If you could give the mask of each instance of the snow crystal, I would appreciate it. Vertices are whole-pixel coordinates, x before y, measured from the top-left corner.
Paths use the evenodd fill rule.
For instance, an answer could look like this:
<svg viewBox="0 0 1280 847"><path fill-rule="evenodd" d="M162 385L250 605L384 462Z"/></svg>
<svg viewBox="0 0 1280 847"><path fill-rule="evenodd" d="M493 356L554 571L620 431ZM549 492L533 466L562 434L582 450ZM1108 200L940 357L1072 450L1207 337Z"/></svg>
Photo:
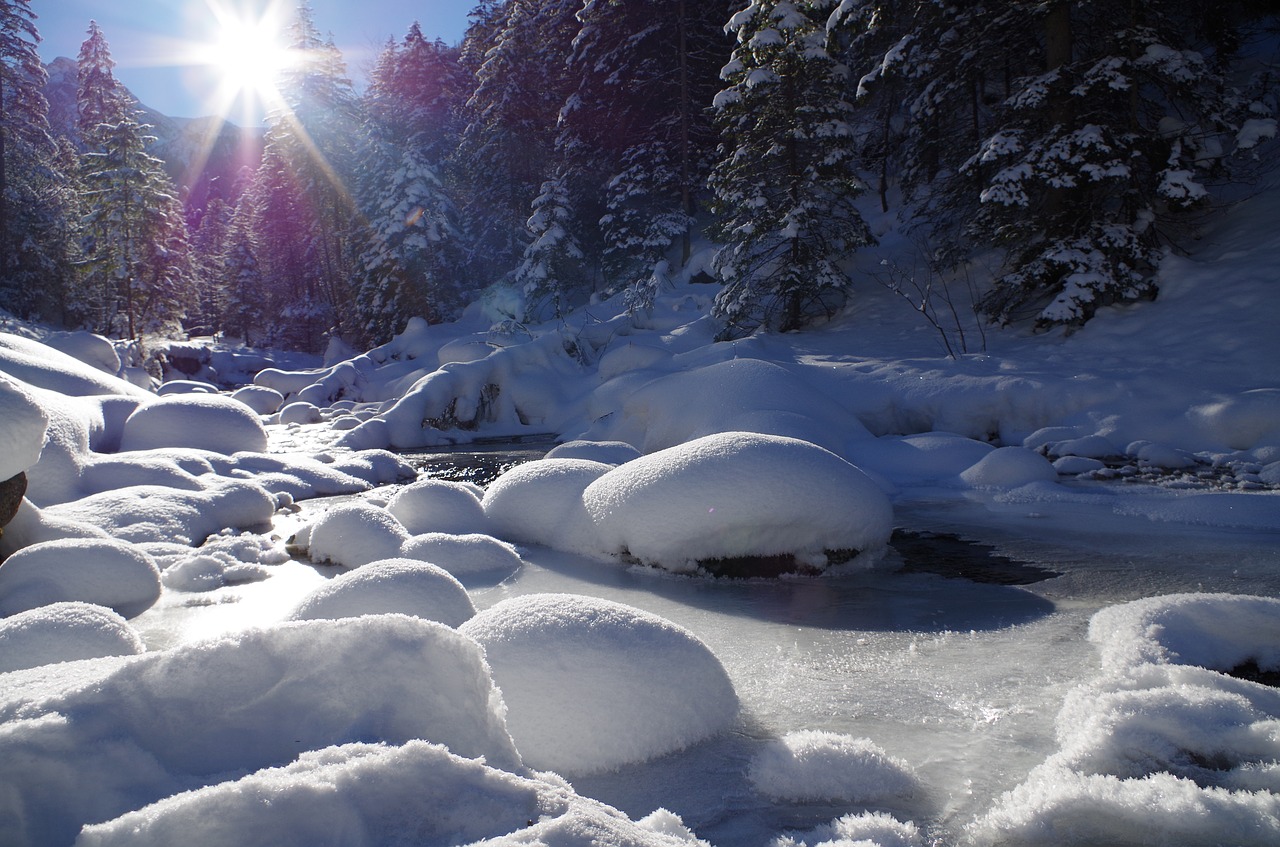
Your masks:
<svg viewBox="0 0 1280 847"><path fill-rule="evenodd" d="M445 533L425 533L406 540L401 547L400 557L432 563L449 572L467 586L500 582L518 571L523 562L513 546L488 535L480 534L453 535Z"/></svg>
<svg viewBox="0 0 1280 847"><path fill-rule="evenodd" d="M626 552L642 561L680 570L699 560L746 556L793 554L809 564L824 564L826 550L876 551L884 547L892 527L892 510L888 499L864 473L836 455L808 442L777 436L730 432L709 436L637 459L610 471L588 486L581 496L606 552Z"/></svg>
<svg viewBox="0 0 1280 847"><path fill-rule="evenodd" d="M355 567L382 559L398 557L402 544L410 536L403 526L385 509L363 502L354 502L336 506L311 524L306 543L311 561Z"/></svg>
<svg viewBox="0 0 1280 847"><path fill-rule="evenodd" d="M188 394L161 398L140 406L125 420L120 449L126 451L173 447L191 447L229 455L240 451L263 452L267 449L267 435L257 416L243 404L221 395Z"/></svg>
<svg viewBox="0 0 1280 847"><path fill-rule="evenodd" d="M960 480L971 486L1013 488L1036 482L1057 480L1057 473L1054 467L1046 458L1035 452L1019 446L1008 446L993 450L959 475Z"/></svg>
<svg viewBox="0 0 1280 847"><path fill-rule="evenodd" d="M387 510L413 535L434 532L457 534L485 533L489 527L479 497L465 484L443 480L425 479L413 483L397 491L387 504Z"/></svg>
<svg viewBox="0 0 1280 847"><path fill-rule="evenodd" d="M294 761L303 752L359 741L399 744L421 739L445 745L458 756L483 757L494 768L518 769L521 762L500 718L501 703L478 644L439 624L395 614L350 619L291 623L135 657L103 676L23 704L22 732L0 733L0 784L9 787L5 807L14 813L0 817L0 842L15 846L71 843L82 824L106 820L184 790Z"/></svg>
<svg viewBox="0 0 1280 847"><path fill-rule="evenodd" d="M577 552L598 552L600 547L591 519L583 505L582 494L589 485L612 469L610 465L582 459L545 459L522 464L504 473L488 487L482 501L485 513L498 536L517 543L537 544Z"/></svg>
<svg viewBox="0 0 1280 847"><path fill-rule="evenodd" d="M550 594L519 597L501 602L468 621L459 630L482 644L507 707L507 726L528 765L570 774L598 772L653 758L686 747L729 728L737 714L738 700L726 672L708 648L688 631L655 615L611 601L581 596Z"/></svg>
<svg viewBox="0 0 1280 847"><path fill-rule="evenodd" d="M17 551L0 564L0 615L9 615L62 601L80 601L108 607L127 618L135 617L153 605L162 592L159 571L153 559L133 545L111 539L66 539L34 544Z"/></svg>
<svg viewBox="0 0 1280 847"><path fill-rule="evenodd" d="M68 601L54 603L14 614L0 621L0 673L75 660L139 654L145 650L142 640L121 615L103 606L81 602Z"/></svg>
<svg viewBox="0 0 1280 847"><path fill-rule="evenodd" d="M870 804L910 795L915 790L915 780L906 764L889 756L869 739L819 731L796 731L769 742L752 760L748 776L758 792L775 800L805 802L842 802Z"/></svg>
<svg viewBox="0 0 1280 847"><path fill-rule="evenodd" d="M368 563L357 570L341 574L310 593L296 606L290 616L292 620L334 619L376 614L398 613L438 622L456 628L475 614L475 608L461 583L442 568L425 562L396 558Z"/></svg>

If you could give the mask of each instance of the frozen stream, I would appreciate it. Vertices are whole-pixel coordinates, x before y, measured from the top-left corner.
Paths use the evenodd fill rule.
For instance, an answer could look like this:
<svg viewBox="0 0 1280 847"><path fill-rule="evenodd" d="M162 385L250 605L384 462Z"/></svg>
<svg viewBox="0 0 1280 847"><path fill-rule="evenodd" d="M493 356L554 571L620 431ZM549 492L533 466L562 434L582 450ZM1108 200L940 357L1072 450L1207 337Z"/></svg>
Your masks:
<svg viewBox="0 0 1280 847"><path fill-rule="evenodd" d="M771 803L754 792L746 777L747 765L763 739L800 729L821 729L867 738L916 770L921 790L884 810L918 823L935 844L963 842L965 826L1055 749L1054 721L1066 691L1098 674L1097 650L1085 638L1090 616L1104 606L1144 596L1187 591L1217 591L1280 596L1280 548L1274 535L1188 527L1116 515L1106 505L1106 490L1100 487L1074 503L1038 510L951 492L916 491L896 505L896 524L906 530L957 534L990 545L999 553L1058 574L1016 587L905 569L896 551L874 570L836 577L744 581L691 578L603 563L543 548L523 548L526 567L501 585L472 589L473 601L481 610L512 596L544 592L583 593L637 606L681 624L707 643L728 670L743 705L738 731L651 763L574 781L575 788L639 818L660 806L676 812L701 837L719 845L761 845L785 829L808 829L863 807ZM271 579L200 595L169 594L135 623L152 649L280 619L299 597L340 570L293 562L276 567ZM282 537L341 498L304 502L302 512L277 521Z"/></svg>

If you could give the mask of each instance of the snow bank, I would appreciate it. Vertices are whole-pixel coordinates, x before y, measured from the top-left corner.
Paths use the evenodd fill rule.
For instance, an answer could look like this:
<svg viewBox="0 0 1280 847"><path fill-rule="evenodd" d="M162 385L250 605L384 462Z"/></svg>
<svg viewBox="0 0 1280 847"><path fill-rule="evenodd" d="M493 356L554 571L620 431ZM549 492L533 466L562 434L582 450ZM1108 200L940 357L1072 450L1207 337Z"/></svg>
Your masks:
<svg viewBox="0 0 1280 847"><path fill-rule="evenodd" d="M43 343L0 331L0 371L26 384L70 396L121 395L143 398L154 397L150 393L104 372L96 367Z"/></svg>
<svg viewBox="0 0 1280 847"><path fill-rule="evenodd" d="M687 847L701 845L673 814L660 811L636 823L614 809L575 794L569 786L550 777L516 775L449 753L445 748L418 740L396 746L349 744L306 753L285 767L263 770L244 778L172 797L112 821L87 827L76 842L77 847L161 847L196 840L205 847L309 847L332 842L339 833L344 844L527 844L542 847L579 847L588 836L592 843L629 847Z"/></svg>
<svg viewBox="0 0 1280 847"><path fill-rule="evenodd" d="M738 700L726 672L711 651L688 631L658 616L611 601L572 595L527 595L501 602L466 622L459 630L482 644L507 706L507 726L528 765L574 775L604 771L679 750L729 728L737 716Z"/></svg>
<svg viewBox="0 0 1280 847"><path fill-rule="evenodd" d="M122 451L144 450L169 447L191 447L228 455L238 452L265 452L267 448L267 434L257 416L243 404L222 395L182 394L158 399L140 406L125 421L120 447Z"/></svg>
<svg viewBox="0 0 1280 847"><path fill-rule="evenodd" d="M1280 389L1266 388L1246 391L1214 403L1195 407L1188 413L1192 420L1212 438L1235 450L1247 450L1265 441L1269 443L1280 443Z"/></svg>
<svg viewBox="0 0 1280 847"><path fill-rule="evenodd" d="M400 551L400 557L431 563L447 571L467 586L500 582L516 573L522 565L522 560L514 547L491 536L482 534L455 535L444 533L425 533L405 540Z"/></svg>
<svg viewBox="0 0 1280 847"><path fill-rule="evenodd" d="M71 843L84 823L106 821L176 793L294 762L301 753L359 741L400 745L417 738L442 744L461 757L483 756L492 768L517 769L521 763L500 716L501 701L476 643L439 624L393 614L352 619L293 623L135 657L98 679L65 683L43 699L24 693L20 716L12 717L0 737L0 785L6 786L6 815L0 817L0 842L14 847ZM0 713L13 709L0 691Z"/></svg>
<svg viewBox="0 0 1280 847"><path fill-rule="evenodd" d="M611 465L583 459L545 459L522 464L504 473L488 487L482 500L485 515L498 536L517 543L535 544L582 553L599 553L600 545L592 521L583 504L583 494L587 487L612 469Z"/></svg>
<svg viewBox="0 0 1280 847"><path fill-rule="evenodd" d="M299 538L298 543L308 548L309 557L315 562L357 567L374 561L398 557L402 545L409 537L408 532L393 516L384 509L366 502L340 504L324 514L311 525L305 538Z"/></svg>
<svg viewBox="0 0 1280 847"><path fill-rule="evenodd" d="M0 673L83 659L140 654L145 651L142 640L121 615L103 606L80 602L58 602L15 614L0 621Z"/></svg>
<svg viewBox="0 0 1280 847"><path fill-rule="evenodd" d="M387 559L367 564L357 570L341 574L310 593L297 605L289 617L294 620L337 619L365 615L397 613L434 621L456 628L475 614L475 608L462 584L445 570L429 563L404 559Z"/></svg>
<svg viewBox="0 0 1280 847"><path fill-rule="evenodd" d="M775 800L801 802L831 802L869 804L912 795L916 786L915 778L905 763L890 756L868 739L820 731L795 731L768 742L752 761L747 775L758 792Z"/></svg>
<svg viewBox="0 0 1280 847"><path fill-rule="evenodd" d="M19 384L0 376L0 419L4 422L0 429L0 481L9 479L35 465L40 456L49 422L48 414L31 394Z"/></svg>
<svg viewBox="0 0 1280 847"><path fill-rule="evenodd" d="M1141 600L1100 611L1091 622L1090 637L1102 649L1103 675L1069 693L1057 718L1058 751L1030 772L1025 782L1003 795L971 831L977 840L1041 844L1203 844L1268 845L1280 842L1280 739L1274 731L1280 719L1280 689L1221 673L1249 663L1264 671L1280 670L1280 600L1232 595L1176 595Z"/></svg>
<svg viewBox="0 0 1280 847"><path fill-rule="evenodd" d="M789 833L773 840L768 847L924 847L925 842L919 829L914 823L899 821L885 813L864 812L845 816L804 833Z"/></svg>
<svg viewBox="0 0 1280 847"><path fill-rule="evenodd" d="M388 502L387 509L412 535L437 532L460 535L487 532L488 525L480 499L470 487L461 483L426 478L408 485L396 492Z"/></svg>
<svg viewBox="0 0 1280 847"><path fill-rule="evenodd" d="M642 457L609 471L585 489L581 498L607 553L627 552L644 562L682 570L703 559L794 554L800 562L821 567L828 561L824 551L878 551L886 545L892 528L892 509L887 497L862 471L830 452L808 442L777 436L733 432L713 435Z"/></svg>
<svg viewBox="0 0 1280 847"><path fill-rule="evenodd" d="M126 618L135 617L153 605L162 592L159 571L153 559L133 545L110 539L67 539L40 543L20 549L0 564L0 615L9 615L63 601L81 601L111 608Z"/></svg>

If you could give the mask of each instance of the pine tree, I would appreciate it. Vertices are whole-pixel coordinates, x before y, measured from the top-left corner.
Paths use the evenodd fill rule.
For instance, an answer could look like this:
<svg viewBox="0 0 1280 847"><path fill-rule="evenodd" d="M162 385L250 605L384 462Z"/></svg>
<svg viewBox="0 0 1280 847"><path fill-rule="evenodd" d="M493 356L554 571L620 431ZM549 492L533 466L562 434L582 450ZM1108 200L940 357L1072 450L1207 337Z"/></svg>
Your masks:
<svg viewBox="0 0 1280 847"><path fill-rule="evenodd" d="M219 326L242 340L245 345L251 344L264 321L266 304L263 281L252 236L253 210L253 194L246 192L241 195L233 215L226 241L223 280L225 284Z"/></svg>
<svg viewBox="0 0 1280 847"><path fill-rule="evenodd" d="M82 144L89 149L97 149L102 144L100 127L116 124L130 111L126 92L115 78L113 70L115 63L111 56L105 36L96 21L90 21L87 39L82 43L77 61L78 73L77 103L78 107L78 127Z"/></svg>
<svg viewBox="0 0 1280 847"><path fill-rule="evenodd" d="M727 86L716 98L717 117L725 138L711 181L715 193L716 233L724 245L714 261L724 286L716 300L714 313L726 321L725 338L760 327L785 331L798 329L816 317L832 314L842 305L849 280L839 264L853 251L874 241L852 202L865 187L857 175L850 140L850 104L844 97L847 69L828 53L825 24L832 4L823 0L755 0L729 21L738 46L723 73Z"/></svg>
<svg viewBox="0 0 1280 847"><path fill-rule="evenodd" d="M575 219L564 179L558 176L545 182L539 195L532 204L533 212L526 224L530 239L530 243L515 274L515 282L520 288L525 303L523 321L534 321L563 315L570 296L582 287L584 255L571 231Z"/></svg>
<svg viewBox="0 0 1280 847"><path fill-rule="evenodd" d="M717 141L710 105L720 86L719 70L729 58L733 46L723 27L732 10L726 2L682 0L588 0L578 15L581 24L568 65L578 84L562 109L559 150L576 206L583 210L584 222L599 220L598 239L606 274L613 286L641 286L654 278L654 265L672 258L679 265L689 258L692 231ZM637 300L651 299L653 291Z"/></svg>
<svg viewBox="0 0 1280 847"><path fill-rule="evenodd" d="M207 202L191 238L191 250L196 296L187 315L187 329L202 334L213 334L218 330L222 314L226 311L225 303L228 285L226 262L233 210L222 197L215 194Z"/></svg>

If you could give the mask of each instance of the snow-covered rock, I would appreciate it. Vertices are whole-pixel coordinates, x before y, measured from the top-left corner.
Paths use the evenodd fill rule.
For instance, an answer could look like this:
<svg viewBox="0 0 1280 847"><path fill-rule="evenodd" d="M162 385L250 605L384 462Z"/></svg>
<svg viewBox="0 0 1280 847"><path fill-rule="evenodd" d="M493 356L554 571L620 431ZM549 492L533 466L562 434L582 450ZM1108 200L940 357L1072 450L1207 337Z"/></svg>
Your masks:
<svg viewBox="0 0 1280 847"><path fill-rule="evenodd" d="M323 418L320 409L313 403L303 400L297 400L281 407L278 414L278 423L285 425L294 424L311 424L320 422Z"/></svg>
<svg viewBox="0 0 1280 847"><path fill-rule="evenodd" d="M504 473L488 487L481 503L495 535L516 543L535 544L582 553L599 552L600 544L590 517L583 504L583 493L588 486L612 469L611 465L583 459L545 459L522 464Z"/></svg>
<svg viewBox="0 0 1280 847"><path fill-rule="evenodd" d="M228 455L238 452L265 452L267 448L267 435L258 417L243 404L222 395L184 394L158 399L140 406L125 421L120 447L121 451L129 451L173 447L197 448Z"/></svg>
<svg viewBox="0 0 1280 847"><path fill-rule="evenodd" d="M6 480L31 467L39 460L49 422L49 415L33 396L18 383L4 377L0 377L0 429L0 480Z"/></svg>
<svg viewBox="0 0 1280 847"><path fill-rule="evenodd" d="M580 440L572 440L556 446L546 453L545 458L582 459L613 465L619 465L641 456L641 452L628 443L617 441L606 441L600 442Z"/></svg>
<svg viewBox="0 0 1280 847"><path fill-rule="evenodd" d="M397 557L409 534L401 524L386 510L366 502L354 502L336 506L317 519L311 526L306 542L312 561L355 567L379 560Z"/></svg>
<svg viewBox="0 0 1280 847"><path fill-rule="evenodd" d="M510 544L484 534L470 534L426 533L405 539L400 551L400 557L431 563L447 571L468 586L479 584L500 582L516 573L523 563L516 549Z"/></svg>
<svg viewBox="0 0 1280 847"><path fill-rule="evenodd" d="M135 617L151 607L160 596L161 586L159 571L153 559L134 545L111 539L67 539L36 544L19 550L0 564L0 615L9 615L63 601L80 601L111 608L126 618Z"/></svg>
<svg viewBox="0 0 1280 847"><path fill-rule="evenodd" d="M1025 447L1010 446L995 449L959 474L961 482L974 487L997 487L1012 488L1036 482L1053 481L1057 479L1057 470L1045 457Z"/></svg>
<svg viewBox="0 0 1280 847"><path fill-rule="evenodd" d="M786 437L734 432L708 436L637 459L609 471L586 488L581 497L606 553L628 553L642 561L676 569L685 569L703 560L793 554L799 562L819 568L828 564L824 551L879 552L886 546L892 527L892 508L888 499L864 473L835 454L813 444Z"/></svg>
<svg viewBox="0 0 1280 847"><path fill-rule="evenodd" d="M44 343L53 348L67 354L84 363L113 376L117 376L120 372L122 364L119 354L110 340L100 335L83 330L77 331L53 333L45 339Z"/></svg>
<svg viewBox="0 0 1280 847"><path fill-rule="evenodd" d="M14 614L0 620L0 673L64 662L111 656L135 655L146 651L141 638L121 615L103 606L81 602L69 601L54 603Z"/></svg>
<svg viewBox="0 0 1280 847"><path fill-rule="evenodd" d="M739 704L733 686L718 659L692 633L656 615L610 601L575 595L528 595L502 602L472 618L459 629L482 645L507 707L507 725L527 764L568 774L582 774L613 769L625 764L643 761L686 747L728 729L736 718Z"/></svg>
<svg viewBox="0 0 1280 847"><path fill-rule="evenodd" d="M489 528L479 497L468 485L444 480L424 479L410 484L396 492L387 503L387 510L413 535L435 532L455 534L485 533Z"/></svg>
<svg viewBox="0 0 1280 847"><path fill-rule="evenodd" d="M236 389L230 396L234 399L243 403L258 415L271 415L278 411L284 402L284 397L280 392L265 386L249 385Z"/></svg>
<svg viewBox="0 0 1280 847"><path fill-rule="evenodd" d="M769 742L753 758L747 775L758 792L775 800L797 802L833 802L869 805L910 796L916 788L916 781L909 768L903 761L891 757L869 739L828 732L808 730L792 732Z"/></svg>
<svg viewBox="0 0 1280 847"><path fill-rule="evenodd" d="M456 628L474 615L475 609L463 585L445 570L429 563L407 559L386 559L366 564L356 570L341 574L311 592L295 608L290 615L291 620L335 619L365 615L397 613L434 621Z"/></svg>

